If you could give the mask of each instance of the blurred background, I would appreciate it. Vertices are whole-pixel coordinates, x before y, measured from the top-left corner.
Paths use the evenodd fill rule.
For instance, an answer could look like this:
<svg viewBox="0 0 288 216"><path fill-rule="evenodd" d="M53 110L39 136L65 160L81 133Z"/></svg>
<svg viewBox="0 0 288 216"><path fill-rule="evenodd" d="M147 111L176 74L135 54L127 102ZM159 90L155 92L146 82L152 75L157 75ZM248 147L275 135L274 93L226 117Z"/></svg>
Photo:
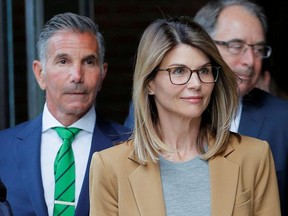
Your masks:
<svg viewBox="0 0 288 216"><path fill-rule="evenodd" d="M132 79L135 53L142 33L149 23L155 19L159 18L182 15L193 16L208 0L147 0L143 1L123 0L30 0L0 0L0 129L10 127L39 115L43 108L44 100L44 92L40 90L34 78L32 70L32 61L37 58L36 53L36 44L39 32L43 24L54 15L63 12L73 12L88 16L98 24L104 36L106 45L106 62L108 62L108 72L101 91L97 100L97 108L99 113L109 119L122 123L127 115L131 95ZM287 54L287 37L284 33L288 20L287 15L288 1L259 0L255 2L263 6L267 15L269 27L268 44L272 46L272 55L267 63L274 82L275 94L285 97L288 91L288 86L285 78Z"/></svg>

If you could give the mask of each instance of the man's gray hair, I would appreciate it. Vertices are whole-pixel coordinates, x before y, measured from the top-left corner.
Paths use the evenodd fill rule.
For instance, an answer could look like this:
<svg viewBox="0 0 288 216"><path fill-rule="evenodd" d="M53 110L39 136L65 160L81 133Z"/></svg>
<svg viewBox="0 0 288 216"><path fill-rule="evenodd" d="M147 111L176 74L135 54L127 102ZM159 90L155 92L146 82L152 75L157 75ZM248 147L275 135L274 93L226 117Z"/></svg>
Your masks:
<svg viewBox="0 0 288 216"><path fill-rule="evenodd" d="M243 7L247 9L252 15L256 16L259 20L260 21L265 33L267 33L268 29L268 26L266 16L262 7L251 1L247 0L213 0L209 2L197 12L194 18L194 22L195 21L201 25L210 35L213 39L216 28L216 25L218 17L222 10L228 6L234 5L238 5Z"/></svg>
<svg viewBox="0 0 288 216"><path fill-rule="evenodd" d="M99 31L99 28L97 24L93 22L90 18L76 14L68 12L56 15L53 17L45 24L40 33L39 38L37 45L38 56L40 61L44 64L46 63L47 46L50 38L55 34L60 31L65 30L77 32L82 33L88 32L93 34L96 38L98 44L99 50L99 64L103 64L104 61L105 51L104 39L102 35Z"/></svg>

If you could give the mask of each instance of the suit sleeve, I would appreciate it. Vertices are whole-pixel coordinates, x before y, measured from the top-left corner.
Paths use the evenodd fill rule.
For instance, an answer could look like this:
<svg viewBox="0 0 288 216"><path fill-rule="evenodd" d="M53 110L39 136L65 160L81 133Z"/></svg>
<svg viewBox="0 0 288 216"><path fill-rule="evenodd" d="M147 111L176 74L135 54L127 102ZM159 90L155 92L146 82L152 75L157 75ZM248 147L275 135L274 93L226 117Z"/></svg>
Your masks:
<svg viewBox="0 0 288 216"><path fill-rule="evenodd" d="M263 146L264 146L261 156L259 166L256 177L255 182L254 210L254 214L252 215L259 216L270 216L272 215L277 216L281 216L280 209L279 193L278 189L277 180L274 162L272 154L268 143L266 141Z"/></svg>
<svg viewBox="0 0 288 216"><path fill-rule="evenodd" d="M108 168L105 165L101 157L101 153L95 152L92 158L90 169L89 183L90 205L90 216L118 216L118 207L117 194L115 190L115 185L112 184L110 172Z"/></svg>

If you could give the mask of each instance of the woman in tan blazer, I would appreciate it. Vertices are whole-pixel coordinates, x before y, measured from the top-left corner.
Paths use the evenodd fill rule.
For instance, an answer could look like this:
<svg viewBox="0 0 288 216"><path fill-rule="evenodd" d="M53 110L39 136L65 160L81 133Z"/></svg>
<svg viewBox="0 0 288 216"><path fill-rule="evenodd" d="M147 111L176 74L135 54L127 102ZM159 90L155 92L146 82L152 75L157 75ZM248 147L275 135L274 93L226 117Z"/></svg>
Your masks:
<svg viewBox="0 0 288 216"><path fill-rule="evenodd" d="M90 215L95 216L165 216L191 216L195 215L206 216L250 216L254 215L265 216L280 216L280 211L278 189L273 158L268 143L257 139L229 132L230 125L238 106L237 84L239 80L224 62L210 37L202 28L190 19L185 17L160 19L150 24L144 32L139 44L134 74L133 93L133 100L135 112L135 126L131 140L97 153L93 155L90 171Z"/></svg>

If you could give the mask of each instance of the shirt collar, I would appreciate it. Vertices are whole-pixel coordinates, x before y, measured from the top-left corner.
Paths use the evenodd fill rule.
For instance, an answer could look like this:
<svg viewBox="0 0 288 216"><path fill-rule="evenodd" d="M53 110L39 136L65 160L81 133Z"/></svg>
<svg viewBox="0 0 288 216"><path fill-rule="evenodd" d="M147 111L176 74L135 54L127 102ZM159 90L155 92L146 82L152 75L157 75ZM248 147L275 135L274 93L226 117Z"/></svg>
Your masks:
<svg viewBox="0 0 288 216"><path fill-rule="evenodd" d="M239 105L236 115L232 121L230 127L230 131L235 132L237 133L238 131L239 126L241 117L242 109L243 107L242 98L240 98Z"/></svg>
<svg viewBox="0 0 288 216"><path fill-rule="evenodd" d="M86 131L90 133L93 133L94 128L96 120L96 113L95 108L93 105L86 114L81 118L79 120L75 122L71 125L68 127L76 127ZM42 132L44 132L49 129L57 126L64 127L50 112L48 109L47 104L45 103L43 111L42 122Z"/></svg>

